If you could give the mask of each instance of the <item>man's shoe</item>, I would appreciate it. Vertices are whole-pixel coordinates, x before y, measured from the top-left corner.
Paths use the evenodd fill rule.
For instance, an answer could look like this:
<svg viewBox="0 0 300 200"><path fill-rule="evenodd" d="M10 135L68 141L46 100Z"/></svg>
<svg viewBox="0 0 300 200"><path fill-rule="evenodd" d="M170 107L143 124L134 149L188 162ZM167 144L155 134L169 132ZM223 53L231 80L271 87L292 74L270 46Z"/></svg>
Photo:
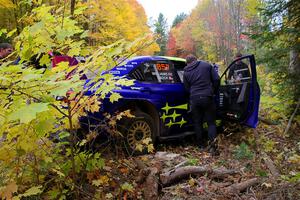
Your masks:
<svg viewBox="0 0 300 200"><path fill-rule="evenodd" d="M209 149L209 153L213 156L219 156L220 154L217 148L215 147L217 146L212 145Z"/></svg>

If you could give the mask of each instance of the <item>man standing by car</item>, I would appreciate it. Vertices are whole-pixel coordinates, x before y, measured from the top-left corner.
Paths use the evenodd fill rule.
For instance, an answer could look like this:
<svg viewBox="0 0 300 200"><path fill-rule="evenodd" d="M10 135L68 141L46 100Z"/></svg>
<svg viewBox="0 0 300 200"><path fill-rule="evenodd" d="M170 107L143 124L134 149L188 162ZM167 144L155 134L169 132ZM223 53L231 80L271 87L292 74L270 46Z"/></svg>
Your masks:
<svg viewBox="0 0 300 200"><path fill-rule="evenodd" d="M184 69L183 81L186 89L189 93L190 97L190 103L195 129L196 134L196 138L200 148L204 148L203 133L204 135L203 124L205 118L208 125L208 136L210 144L210 152L214 154L217 153L215 141L216 135L216 127L215 123L216 113L216 108L213 96L217 90L219 86L219 77L217 73L213 68L211 64L203 61L198 61L194 55L188 55L186 58L187 65Z"/></svg>

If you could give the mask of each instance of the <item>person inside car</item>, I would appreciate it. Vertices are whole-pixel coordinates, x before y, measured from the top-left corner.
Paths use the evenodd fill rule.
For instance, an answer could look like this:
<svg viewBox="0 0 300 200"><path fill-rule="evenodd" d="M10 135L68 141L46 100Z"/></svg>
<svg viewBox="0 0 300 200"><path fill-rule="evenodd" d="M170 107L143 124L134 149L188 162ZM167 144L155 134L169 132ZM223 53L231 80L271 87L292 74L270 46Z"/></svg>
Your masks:
<svg viewBox="0 0 300 200"><path fill-rule="evenodd" d="M213 96L215 92L219 86L219 76L212 66L212 65L206 62L202 61L198 61L194 55L188 55L186 58L187 65L184 69L183 79L186 90L189 92L191 109L196 135L196 139L199 146L202 150L204 148L204 144L203 137L204 133L203 126L204 119L206 119L208 126L208 135L209 141L211 145L209 151L214 154L217 154L217 148L215 143L216 135L216 126L215 122L216 116L216 107Z"/></svg>
<svg viewBox="0 0 300 200"><path fill-rule="evenodd" d="M236 83L246 81L250 78L250 72L247 64L246 64L240 60L238 61L237 61L230 67L228 76L229 80L233 83ZM236 55L235 59L238 59L242 57L243 56L239 51Z"/></svg>

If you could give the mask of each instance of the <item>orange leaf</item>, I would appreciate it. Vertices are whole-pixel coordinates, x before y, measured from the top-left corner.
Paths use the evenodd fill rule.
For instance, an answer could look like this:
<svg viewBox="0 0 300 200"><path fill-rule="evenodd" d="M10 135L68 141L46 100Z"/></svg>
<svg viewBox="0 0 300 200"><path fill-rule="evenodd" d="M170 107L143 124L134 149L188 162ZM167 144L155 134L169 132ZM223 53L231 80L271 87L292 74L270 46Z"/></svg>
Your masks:
<svg viewBox="0 0 300 200"><path fill-rule="evenodd" d="M12 199L13 193L17 192L18 187L14 181L13 181L10 183L5 187L1 190L0 191L0 197L1 199L5 199L9 200Z"/></svg>

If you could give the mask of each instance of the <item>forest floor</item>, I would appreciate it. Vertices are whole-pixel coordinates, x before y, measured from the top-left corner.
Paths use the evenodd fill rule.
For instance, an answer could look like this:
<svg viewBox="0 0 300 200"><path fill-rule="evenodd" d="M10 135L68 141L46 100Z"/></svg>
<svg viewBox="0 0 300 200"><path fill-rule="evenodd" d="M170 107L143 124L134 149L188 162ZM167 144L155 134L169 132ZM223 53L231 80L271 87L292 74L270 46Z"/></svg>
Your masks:
<svg viewBox="0 0 300 200"><path fill-rule="evenodd" d="M226 134L219 134L218 139L220 155L214 156L205 151L201 151L193 142L193 138L187 138L183 140L170 142L158 145L156 152L146 155L131 157L125 156L124 152L113 157L107 156L108 161L106 166L102 171L97 174L91 174L91 180L97 176L104 186L96 189L96 198L116 199L161 199L165 200L174 199L264 199L272 200L289 199L300 199L300 185L299 181L300 161L300 131L299 124L294 124L291 129L290 134L283 135L284 129L283 125L267 125L261 122L256 129L243 128L238 131L225 130ZM177 173L178 176L166 183L166 179ZM218 170L222 172L218 174Z"/></svg>

